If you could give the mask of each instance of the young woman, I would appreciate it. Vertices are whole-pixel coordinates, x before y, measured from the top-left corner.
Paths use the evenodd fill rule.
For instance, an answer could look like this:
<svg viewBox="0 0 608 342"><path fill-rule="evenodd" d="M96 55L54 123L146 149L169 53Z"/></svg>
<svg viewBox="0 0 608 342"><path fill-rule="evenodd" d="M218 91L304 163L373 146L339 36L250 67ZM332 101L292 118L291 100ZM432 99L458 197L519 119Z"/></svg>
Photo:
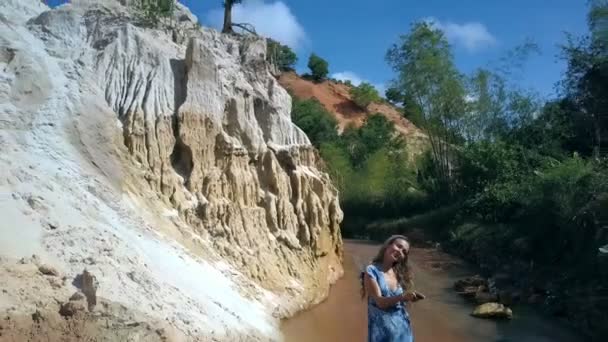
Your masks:
<svg viewBox="0 0 608 342"><path fill-rule="evenodd" d="M371 264L366 267L365 272L362 273L363 281L362 295L368 297L368 342L414 342L409 316L406 307L406 302L413 302L425 298L422 294L414 291L408 262L408 257L410 246L406 237L401 235L394 235L385 241Z"/></svg>

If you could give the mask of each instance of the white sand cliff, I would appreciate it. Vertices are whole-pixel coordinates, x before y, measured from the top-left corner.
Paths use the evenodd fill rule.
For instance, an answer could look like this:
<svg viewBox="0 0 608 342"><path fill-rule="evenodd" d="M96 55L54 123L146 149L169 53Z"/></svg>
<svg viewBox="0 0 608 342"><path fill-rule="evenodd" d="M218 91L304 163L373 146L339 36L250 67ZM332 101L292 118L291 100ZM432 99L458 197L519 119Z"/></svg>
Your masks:
<svg viewBox="0 0 608 342"><path fill-rule="evenodd" d="M342 243L338 226L342 218L336 191L326 174L317 169L318 158L306 135L290 122L291 98L272 76L265 61L266 44L263 39L227 36L199 27L187 9L179 7L175 17L155 29L140 26L134 12L115 0L79 1L51 10L36 0L3 0L0 4L0 290L0 312L13 320L0 322L0 339L33 336L89 336L92 341L168 339L190 341L281 340L277 321L324 299L330 286L341 274ZM58 313L79 286L74 280L85 269L96 277L97 305L71 315L72 325ZM58 274L42 274L39 265L50 265Z"/></svg>

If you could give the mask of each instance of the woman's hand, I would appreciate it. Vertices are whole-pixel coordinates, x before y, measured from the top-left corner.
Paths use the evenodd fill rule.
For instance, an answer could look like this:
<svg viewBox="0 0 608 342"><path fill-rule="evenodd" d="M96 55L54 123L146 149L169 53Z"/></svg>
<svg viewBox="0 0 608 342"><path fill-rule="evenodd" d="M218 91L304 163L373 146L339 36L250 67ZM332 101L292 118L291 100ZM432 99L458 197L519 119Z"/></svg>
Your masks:
<svg viewBox="0 0 608 342"><path fill-rule="evenodd" d="M426 298L426 296L419 292L415 291L413 293L415 296L416 297L414 301L416 301L421 300Z"/></svg>
<svg viewBox="0 0 608 342"><path fill-rule="evenodd" d="M415 293L416 292L404 292L402 295L402 300L407 302L411 302L415 301L417 297Z"/></svg>
<svg viewBox="0 0 608 342"><path fill-rule="evenodd" d="M410 291L412 292L406 292L402 294L403 301L411 302L415 302L419 300L427 298L422 294L421 293L414 291Z"/></svg>

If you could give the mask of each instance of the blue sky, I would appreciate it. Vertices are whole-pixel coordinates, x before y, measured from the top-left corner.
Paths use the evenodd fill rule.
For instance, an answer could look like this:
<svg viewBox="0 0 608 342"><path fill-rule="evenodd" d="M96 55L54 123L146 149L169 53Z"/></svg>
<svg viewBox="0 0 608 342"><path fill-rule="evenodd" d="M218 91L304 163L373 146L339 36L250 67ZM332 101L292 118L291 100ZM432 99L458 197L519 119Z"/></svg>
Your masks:
<svg viewBox="0 0 608 342"><path fill-rule="evenodd" d="M377 85L387 84L394 75L384 60L385 51L403 34L407 33L412 22L431 18L449 35L458 67L466 73L478 67L490 65L508 50L530 38L540 45L541 55L530 60L521 76L523 85L534 89L544 95L552 94L555 82L559 80L565 66L558 58L560 51L557 45L564 42L564 33L583 34L587 31L586 20L587 6L584 0L514 0L508 1L482 0L293 0L245 0L234 20L253 22L261 33L277 37L291 44L299 56L298 71L305 72L308 55L313 51L327 60L330 66L330 73L366 80ZM182 0L199 18L204 25L220 26L221 0Z"/></svg>
<svg viewBox="0 0 608 342"><path fill-rule="evenodd" d="M330 71L336 78L348 78L368 81L380 87L386 85L394 75L384 60L385 51L398 39L399 35L407 33L412 22L429 19L445 31L452 45L457 65L464 72L469 72L480 66L490 66L510 49L530 38L540 45L541 55L530 60L521 76L522 85L548 96L552 94L554 85L560 78L566 64L558 58L560 51L557 44L565 42L565 32L581 35L587 32L586 20L587 6L585 0L513 0L509 1L483 0L283 0L245 0L243 4L236 7L233 14L235 22L249 22L255 25L258 32L288 44L295 50L299 58L297 68L298 72L305 72L308 57L312 51L329 61ZM222 18L222 0L179 0L195 13L204 26L220 27ZM56 3L62 0L49 0Z"/></svg>

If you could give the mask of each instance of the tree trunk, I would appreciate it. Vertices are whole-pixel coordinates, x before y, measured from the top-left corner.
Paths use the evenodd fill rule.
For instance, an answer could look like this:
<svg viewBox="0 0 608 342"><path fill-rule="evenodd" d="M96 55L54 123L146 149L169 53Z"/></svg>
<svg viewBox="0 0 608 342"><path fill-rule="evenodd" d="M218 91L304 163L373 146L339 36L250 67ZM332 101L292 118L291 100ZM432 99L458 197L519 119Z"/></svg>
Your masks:
<svg viewBox="0 0 608 342"><path fill-rule="evenodd" d="M601 119L600 115L595 114L593 118L594 118L594 126L595 144L593 154L595 158L600 158L601 156Z"/></svg>
<svg viewBox="0 0 608 342"><path fill-rule="evenodd" d="M224 9L225 7L224 16L224 22L223 26L222 33L233 33L232 24L232 11L233 1L231 0L226 0L225 2Z"/></svg>

